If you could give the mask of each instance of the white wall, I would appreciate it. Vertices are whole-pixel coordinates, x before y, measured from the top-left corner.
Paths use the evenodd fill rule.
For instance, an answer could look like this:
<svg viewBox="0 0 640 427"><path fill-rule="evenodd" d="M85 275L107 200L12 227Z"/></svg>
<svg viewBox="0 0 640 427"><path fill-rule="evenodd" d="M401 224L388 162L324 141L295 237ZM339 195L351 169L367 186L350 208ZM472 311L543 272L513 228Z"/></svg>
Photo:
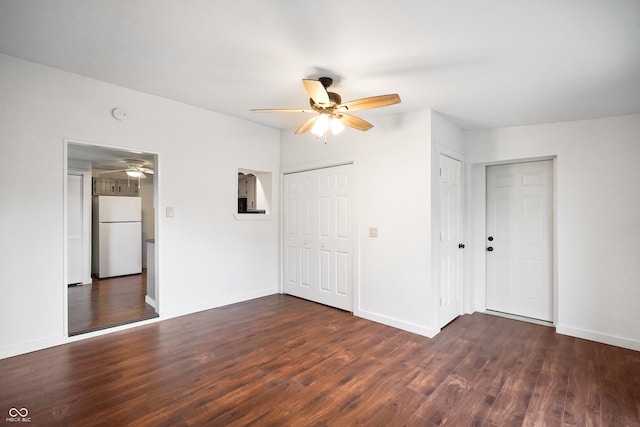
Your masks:
<svg viewBox="0 0 640 427"><path fill-rule="evenodd" d="M556 156L558 331L640 350L640 190L640 168L635 167L640 154L640 115L534 126L466 132L461 145L459 131L439 115L428 111L372 118L376 128L364 133L348 129L325 145L310 135L298 136L146 94L0 55L0 259L0 358L65 342L64 228L63 205L65 139L157 153L158 203L161 215L168 205L175 209L174 219L160 215L156 237L159 248L160 314L164 318L277 292L278 282L278 221L235 221L237 168L266 171L291 170L352 160L356 162L359 217L358 237L360 268L354 314L431 337L437 332L437 291L433 285L433 236L437 226L432 214L434 156L441 151L463 151L467 161L467 206L472 304L482 310L484 279L484 164ZM278 218L280 185L273 184L272 218ZM109 112L118 105L130 114L124 122L114 121ZM368 227L378 227L379 238L368 238ZM200 164L206 158L208 167L189 167Z"/></svg>
<svg viewBox="0 0 640 427"><path fill-rule="evenodd" d="M355 160L357 179L355 193L360 217L357 236L360 258L360 281L355 284L358 298L354 303L354 314L366 318L432 337L437 331L431 265L431 163L430 111L388 116L379 116L369 119L376 126L366 133L347 128L341 135L330 136L326 145L311 134L294 135L293 130L281 132L281 165L285 172L317 165L337 164L346 160ZM369 227L378 227L378 238L369 238Z"/></svg>
<svg viewBox="0 0 640 427"><path fill-rule="evenodd" d="M561 333L640 350L640 189L640 169L637 164L640 157L640 115L625 116L561 123L466 132L469 187L468 198L471 238L473 289L476 308L484 309L484 226L484 165L489 163L557 156L556 164L557 304L557 330Z"/></svg>
<svg viewBox="0 0 640 427"><path fill-rule="evenodd" d="M0 54L0 204L0 301L0 358L65 342L65 317L63 189L65 180L64 138L122 148L131 148L158 154L157 174L159 191L158 204L162 213L167 205L175 208L175 218L160 216L156 237L159 250L159 301L161 319L277 292L278 256L278 221L236 221L233 215L237 206L237 169L242 167L277 173L279 166L279 132L266 127L6 56ZM113 119L109 113L116 106L128 111L128 118L121 122ZM279 188L273 186L274 216L278 215Z"/></svg>

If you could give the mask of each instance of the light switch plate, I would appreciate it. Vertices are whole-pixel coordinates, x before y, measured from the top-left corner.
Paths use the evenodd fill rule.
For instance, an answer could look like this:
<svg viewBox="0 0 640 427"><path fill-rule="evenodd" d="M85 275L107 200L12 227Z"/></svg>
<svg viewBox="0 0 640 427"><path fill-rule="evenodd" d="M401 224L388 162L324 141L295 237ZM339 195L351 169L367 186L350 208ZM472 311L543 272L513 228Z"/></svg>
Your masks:
<svg viewBox="0 0 640 427"><path fill-rule="evenodd" d="M166 207L166 217L170 218L173 217L174 217L174 208L172 207Z"/></svg>
<svg viewBox="0 0 640 427"><path fill-rule="evenodd" d="M378 228L376 227L370 227L369 230L369 237L376 238L378 237Z"/></svg>

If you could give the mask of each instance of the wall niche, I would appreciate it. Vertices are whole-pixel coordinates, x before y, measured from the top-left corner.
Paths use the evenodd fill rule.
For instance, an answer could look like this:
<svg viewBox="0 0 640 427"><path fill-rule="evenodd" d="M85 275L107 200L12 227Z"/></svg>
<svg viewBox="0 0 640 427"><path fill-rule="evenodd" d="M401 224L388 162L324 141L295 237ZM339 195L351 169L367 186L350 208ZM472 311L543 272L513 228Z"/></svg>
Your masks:
<svg viewBox="0 0 640 427"><path fill-rule="evenodd" d="M272 173L270 172L258 171L239 168L237 174L237 214L269 215L271 211Z"/></svg>

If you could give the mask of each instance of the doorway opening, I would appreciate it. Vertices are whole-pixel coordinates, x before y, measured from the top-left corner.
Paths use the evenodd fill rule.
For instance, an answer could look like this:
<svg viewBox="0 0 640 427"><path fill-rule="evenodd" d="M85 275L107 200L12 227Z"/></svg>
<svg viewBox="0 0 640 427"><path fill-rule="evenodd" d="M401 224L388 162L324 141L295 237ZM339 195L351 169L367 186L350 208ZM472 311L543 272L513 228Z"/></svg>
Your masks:
<svg viewBox="0 0 640 427"><path fill-rule="evenodd" d="M66 141L67 157L65 196L66 227L65 284L66 323L68 335L72 336L158 317L158 296L156 266L157 209L155 209L157 197L157 154L103 146L73 141Z"/></svg>

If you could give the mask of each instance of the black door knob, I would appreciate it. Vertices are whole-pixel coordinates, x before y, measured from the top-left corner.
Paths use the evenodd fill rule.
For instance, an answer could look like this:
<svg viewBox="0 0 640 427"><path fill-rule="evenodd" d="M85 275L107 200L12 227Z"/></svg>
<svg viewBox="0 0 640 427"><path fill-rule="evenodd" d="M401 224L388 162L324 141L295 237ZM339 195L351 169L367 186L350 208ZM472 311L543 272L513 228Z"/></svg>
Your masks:
<svg viewBox="0 0 640 427"><path fill-rule="evenodd" d="M490 246L491 247L487 247L487 251L491 252L495 249L494 248Z"/></svg>
<svg viewBox="0 0 640 427"><path fill-rule="evenodd" d="M460 243L458 247L461 249L464 249L465 248L465 244L461 243Z"/></svg>

